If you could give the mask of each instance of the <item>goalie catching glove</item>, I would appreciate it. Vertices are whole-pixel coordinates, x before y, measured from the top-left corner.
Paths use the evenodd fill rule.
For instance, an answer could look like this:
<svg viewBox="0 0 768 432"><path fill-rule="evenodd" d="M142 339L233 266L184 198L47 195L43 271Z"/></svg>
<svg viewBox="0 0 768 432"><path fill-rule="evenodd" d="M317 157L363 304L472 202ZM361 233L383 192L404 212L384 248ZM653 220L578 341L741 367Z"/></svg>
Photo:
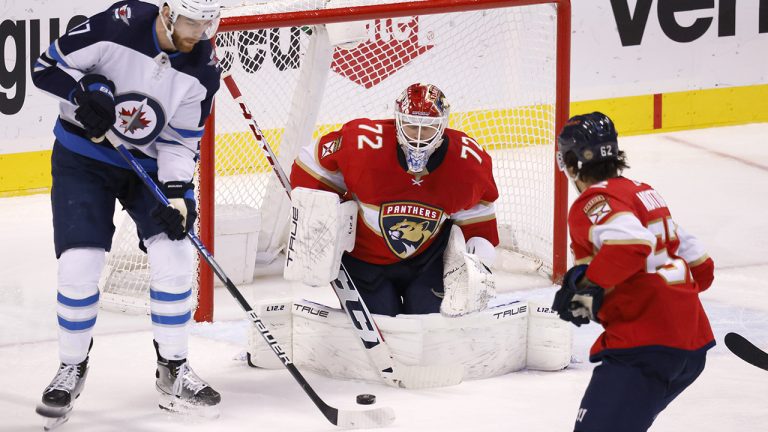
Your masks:
<svg viewBox="0 0 768 432"><path fill-rule="evenodd" d="M584 324L588 324L591 320L599 323L597 316L602 303L605 289L590 282L585 276L588 266L586 265L577 265L568 270L563 279L562 286L557 292L554 299L552 307L558 314L562 320L571 322L578 326Z"/></svg>
<svg viewBox="0 0 768 432"><path fill-rule="evenodd" d="M152 210L151 215L171 240L182 240L186 235L189 230L194 228L194 224L197 214L195 207L194 192L194 187L192 183L180 181L173 181L162 184L160 188L171 204L167 206L158 203L156 207Z"/></svg>
<svg viewBox="0 0 768 432"><path fill-rule="evenodd" d="M443 256L444 267L443 272L444 296L440 309L442 316L455 317L486 309L490 300L496 296L495 280L489 268L484 262L492 263L494 250L492 245L484 239L478 237L474 237L465 243L463 233L457 225L451 227L450 237ZM478 255L466 252L471 242L472 249L479 252L482 250L485 259L481 259ZM488 243L489 251L482 240Z"/></svg>

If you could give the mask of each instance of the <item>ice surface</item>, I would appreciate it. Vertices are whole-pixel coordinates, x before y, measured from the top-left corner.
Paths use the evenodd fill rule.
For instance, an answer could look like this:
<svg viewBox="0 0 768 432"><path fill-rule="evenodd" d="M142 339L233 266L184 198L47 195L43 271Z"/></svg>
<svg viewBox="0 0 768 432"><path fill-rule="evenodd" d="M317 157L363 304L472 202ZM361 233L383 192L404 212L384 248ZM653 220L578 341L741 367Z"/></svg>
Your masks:
<svg viewBox="0 0 768 432"><path fill-rule="evenodd" d="M738 331L765 350L768 346L768 249L768 124L751 125L622 138L620 144L628 154L631 168L625 175L654 185L670 205L676 222L703 240L718 267L714 284L702 297L719 343L710 353L704 374L658 418L651 431L681 432L768 431L768 373L744 363L726 350L721 338L729 331ZM103 311L99 314L88 382L70 420L60 431L164 431L168 432L219 431L317 431L334 430L285 370L267 371L249 368L242 359L248 324L239 308L224 289L216 290L216 323L194 325L190 361L197 372L223 394L220 419L201 421L181 418L160 412L154 387L154 356L149 318ZM47 194L25 197L0 199L0 425L0 431L40 431L44 422L33 409L57 367L55 303L56 260L53 253L50 206ZM579 402L590 376L592 365L583 361L599 329L595 324L575 330L575 355L582 361L559 373L522 372L447 388L418 391L395 389L376 384L333 380L306 371L305 376L325 401L340 408L356 409L355 396L361 393L377 394L377 406L393 406L398 417L391 431L571 431ZM277 278L263 278L241 289L249 300L289 295L327 302L335 298L328 288L311 289L285 283ZM513 295L550 299L554 289L550 287L514 289L518 279L504 276L501 286Z"/></svg>

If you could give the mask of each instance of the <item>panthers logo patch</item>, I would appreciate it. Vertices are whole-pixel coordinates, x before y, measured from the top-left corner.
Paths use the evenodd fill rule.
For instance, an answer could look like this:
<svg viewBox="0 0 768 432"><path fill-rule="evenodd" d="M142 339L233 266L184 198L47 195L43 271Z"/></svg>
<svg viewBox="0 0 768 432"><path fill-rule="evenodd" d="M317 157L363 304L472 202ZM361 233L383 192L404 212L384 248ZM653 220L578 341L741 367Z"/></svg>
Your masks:
<svg viewBox="0 0 768 432"><path fill-rule="evenodd" d="M390 250L402 260L412 255L435 234L440 220L443 214L441 209L415 202L396 202L381 204L379 217L381 231Z"/></svg>

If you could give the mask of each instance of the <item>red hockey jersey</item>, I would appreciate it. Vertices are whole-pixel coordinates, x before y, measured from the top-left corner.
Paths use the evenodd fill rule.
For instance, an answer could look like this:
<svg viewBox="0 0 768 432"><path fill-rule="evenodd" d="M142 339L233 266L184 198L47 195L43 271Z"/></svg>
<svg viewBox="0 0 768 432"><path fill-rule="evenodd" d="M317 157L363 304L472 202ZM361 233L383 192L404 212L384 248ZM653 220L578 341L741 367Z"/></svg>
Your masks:
<svg viewBox="0 0 768 432"><path fill-rule="evenodd" d="M359 206L356 241L352 256L367 262L377 264L389 264L418 255L430 246L448 218L461 227L466 239L477 236L484 237L495 246L498 242L494 202L499 196L492 173L491 158L476 141L459 131L446 128L443 143L431 157L426 169L417 175L407 171L403 155L397 142L394 120L357 119L347 123L339 130L325 135L315 144L303 148L293 164L291 175L292 186L326 190L336 192L344 199L355 199Z"/></svg>
<svg viewBox="0 0 768 432"><path fill-rule="evenodd" d="M590 352L591 359L596 362L604 350L644 347L653 348L662 347L690 350L706 349L714 345L714 337L709 322L698 297L699 292L708 287L712 280L714 265L697 239L687 233L673 221L669 209L660 194L648 185L619 176L592 186L578 197L569 211L569 225L574 256L576 264L590 264L586 274L589 280L606 289L606 295L598 316L605 330L594 344Z"/></svg>

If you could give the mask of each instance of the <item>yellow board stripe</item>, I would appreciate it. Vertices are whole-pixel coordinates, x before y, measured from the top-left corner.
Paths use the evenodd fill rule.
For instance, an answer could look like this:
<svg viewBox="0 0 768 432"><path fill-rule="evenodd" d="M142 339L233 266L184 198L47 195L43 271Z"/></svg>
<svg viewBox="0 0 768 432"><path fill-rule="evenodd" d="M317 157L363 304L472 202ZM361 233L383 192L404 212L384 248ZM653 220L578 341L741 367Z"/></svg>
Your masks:
<svg viewBox="0 0 768 432"><path fill-rule="evenodd" d="M52 183L50 172L50 164L51 150L34 152L6 154L0 154L0 197L25 195L39 193L45 193L49 191Z"/></svg>
<svg viewBox="0 0 768 432"><path fill-rule="evenodd" d="M617 125L621 136L760 122L768 122L768 85L755 85L668 93L661 95L659 119L661 127L654 128L654 95L645 95L596 100L572 102L569 110L573 114L601 111L611 117ZM551 130L553 122L551 106L540 105L513 109L452 114L451 126L464 131L470 136L480 136L476 131L490 127L498 129L497 135L512 136L513 145L487 142L479 142L488 148L495 148L534 145L542 130ZM0 154L0 197L49 192L51 186L50 167L51 150L25 153ZM223 175L263 172L267 172L270 168L250 132L217 134L217 171ZM283 130L266 130L265 135L278 153ZM313 134L315 139L325 133L340 128L340 124L322 126ZM508 123L509 117L520 119L515 123ZM230 160L224 168L224 159Z"/></svg>

